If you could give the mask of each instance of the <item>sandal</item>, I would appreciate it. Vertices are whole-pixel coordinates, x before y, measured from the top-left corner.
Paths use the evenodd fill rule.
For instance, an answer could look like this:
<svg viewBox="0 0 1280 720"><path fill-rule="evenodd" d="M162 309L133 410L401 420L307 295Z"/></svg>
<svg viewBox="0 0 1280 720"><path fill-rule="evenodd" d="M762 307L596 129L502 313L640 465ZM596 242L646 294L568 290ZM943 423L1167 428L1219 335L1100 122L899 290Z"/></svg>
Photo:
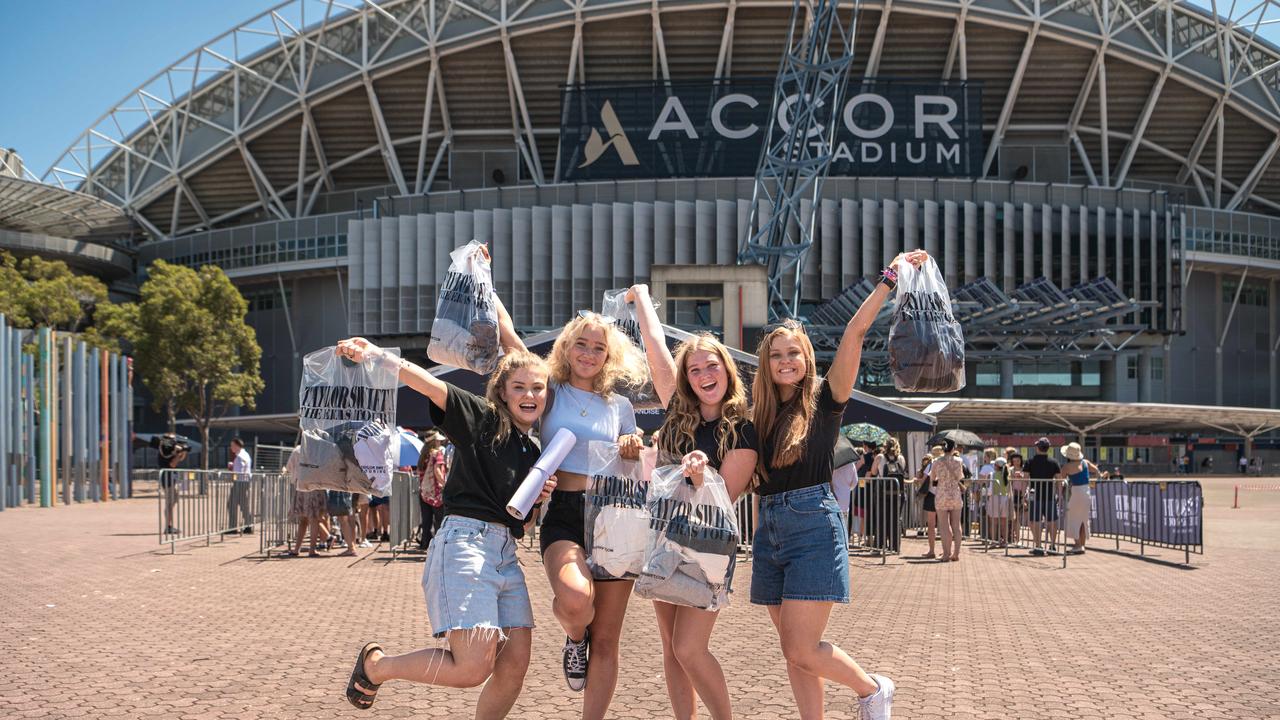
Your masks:
<svg viewBox="0 0 1280 720"><path fill-rule="evenodd" d="M371 682L364 671L364 664L367 657L373 651L383 651L379 643L371 642L365 645L359 653L346 690L346 697L353 706L359 709L369 709L372 705L380 685Z"/></svg>

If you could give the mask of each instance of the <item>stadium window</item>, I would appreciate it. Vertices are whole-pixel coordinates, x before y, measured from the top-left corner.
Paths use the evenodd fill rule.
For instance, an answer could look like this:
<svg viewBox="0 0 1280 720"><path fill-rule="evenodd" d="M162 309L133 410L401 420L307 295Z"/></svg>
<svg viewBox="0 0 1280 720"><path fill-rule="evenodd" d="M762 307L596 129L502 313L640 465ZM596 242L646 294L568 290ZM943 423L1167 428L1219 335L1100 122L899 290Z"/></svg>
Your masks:
<svg viewBox="0 0 1280 720"><path fill-rule="evenodd" d="M1126 375L1128 380L1137 380L1139 373L1139 358L1135 355L1130 355L1126 357Z"/></svg>
<svg viewBox="0 0 1280 720"><path fill-rule="evenodd" d="M1161 357L1153 357L1151 365L1151 380L1154 381L1159 382L1164 380L1164 359Z"/></svg>
<svg viewBox="0 0 1280 720"><path fill-rule="evenodd" d="M998 365L993 363L980 363L977 367L975 375L975 384L981 386L998 387L1000 384L1000 370Z"/></svg>

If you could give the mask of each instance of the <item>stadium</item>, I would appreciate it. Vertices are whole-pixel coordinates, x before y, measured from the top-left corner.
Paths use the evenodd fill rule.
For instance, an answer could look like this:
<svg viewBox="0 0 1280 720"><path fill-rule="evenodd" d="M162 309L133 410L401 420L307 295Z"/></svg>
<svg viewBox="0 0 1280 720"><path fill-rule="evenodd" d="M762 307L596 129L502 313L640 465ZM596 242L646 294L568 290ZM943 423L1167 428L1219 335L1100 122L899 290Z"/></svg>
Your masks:
<svg viewBox="0 0 1280 720"><path fill-rule="evenodd" d="M411 350L425 348L449 250L474 238L490 243L497 288L523 332L553 329L613 288L649 281L673 326L711 329L748 351L768 318L766 269L737 261L751 226L756 166L793 3L772 1L411 0L356 4L299 0L280 4L191 52L144 83L90 126L39 180L12 161L0 186L0 247L70 258L126 295L154 260L223 267L249 299L267 386L255 416L232 421L245 429L295 412L300 356L352 333ZM825 353L886 262L902 249L925 248L942 266L968 341L968 386L956 401L977 429L1102 431L1194 442L1229 461L1240 439L1275 449L1280 379L1280 49L1256 33L1272 19L1267 2L1231 18L1169 0L869 0L840 10L856 20L853 63L837 136L845 141L817 200L803 205L814 239L787 285ZM888 312L878 322L861 383L871 393L896 396L885 358ZM1206 406L1135 419L1115 409L1130 402ZM1047 400L1112 408L1086 419L1036 407Z"/></svg>

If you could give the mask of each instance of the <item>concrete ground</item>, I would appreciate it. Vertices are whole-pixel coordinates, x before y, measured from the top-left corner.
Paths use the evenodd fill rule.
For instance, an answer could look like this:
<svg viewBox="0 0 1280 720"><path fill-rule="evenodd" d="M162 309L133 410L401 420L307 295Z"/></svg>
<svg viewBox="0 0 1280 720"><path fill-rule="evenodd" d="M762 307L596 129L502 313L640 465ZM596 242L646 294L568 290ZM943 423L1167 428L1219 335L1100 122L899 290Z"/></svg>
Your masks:
<svg viewBox="0 0 1280 720"><path fill-rule="evenodd" d="M372 711L362 713L348 706L342 694L355 653L366 640L378 640L393 653L436 644L429 636L417 559L392 560L382 549L363 550L360 558L258 559L256 536L156 552L154 498L102 504L0 512L0 669L9 680L0 686L0 718L164 718L469 717L477 692L400 684L385 684ZM854 602L835 610L827 635L867 667L897 681L896 718L1090 718L1164 720L1179 718L1280 718L1280 572L1280 491L1242 491L1242 509L1231 509L1233 477L1206 480L1206 549L1184 568L1180 551L1157 550L1139 559L1136 547L1102 540L1063 570L1060 560L966 549L959 564L920 561L925 543L909 538L901 558L851 560ZM739 718L795 718L780 649L765 611L747 602L751 565L740 564L733 605L721 615L712 644L727 673ZM522 554L538 624L527 685L511 717L546 719L579 717L581 697L566 690L559 668L562 636L551 613L548 586L535 553ZM634 597L625 629L622 676L610 716L621 718L670 718L652 606ZM828 684L827 718L857 717L849 692Z"/></svg>

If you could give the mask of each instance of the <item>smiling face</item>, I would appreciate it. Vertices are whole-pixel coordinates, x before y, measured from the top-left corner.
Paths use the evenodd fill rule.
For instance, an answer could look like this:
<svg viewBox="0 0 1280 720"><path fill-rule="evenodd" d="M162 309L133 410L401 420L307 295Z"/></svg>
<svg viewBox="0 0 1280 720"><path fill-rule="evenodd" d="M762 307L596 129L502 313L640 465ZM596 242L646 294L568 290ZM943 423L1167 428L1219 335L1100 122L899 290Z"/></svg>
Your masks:
<svg viewBox="0 0 1280 720"><path fill-rule="evenodd" d="M729 388L728 377L723 363L719 354L709 350L698 350L689 354L684 367L686 381L700 402L707 405L718 405L724 398Z"/></svg>
<svg viewBox="0 0 1280 720"><path fill-rule="evenodd" d="M547 371L528 367L523 367L513 371L507 378L501 390L501 396L515 423L527 431L541 416L546 404L548 382Z"/></svg>
<svg viewBox="0 0 1280 720"><path fill-rule="evenodd" d="M806 358L803 346L799 339L792 334L784 333L776 336L770 345L768 359L770 376L775 385L782 386L795 386L803 380L808 370Z"/></svg>
<svg viewBox="0 0 1280 720"><path fill-rule="evenodd" d="M569 347L568 357L571 371L573 377L585 381L591 381L602 371L608 358L608 344L604 328L587 326L583 328L581 332Z"/></svg>

